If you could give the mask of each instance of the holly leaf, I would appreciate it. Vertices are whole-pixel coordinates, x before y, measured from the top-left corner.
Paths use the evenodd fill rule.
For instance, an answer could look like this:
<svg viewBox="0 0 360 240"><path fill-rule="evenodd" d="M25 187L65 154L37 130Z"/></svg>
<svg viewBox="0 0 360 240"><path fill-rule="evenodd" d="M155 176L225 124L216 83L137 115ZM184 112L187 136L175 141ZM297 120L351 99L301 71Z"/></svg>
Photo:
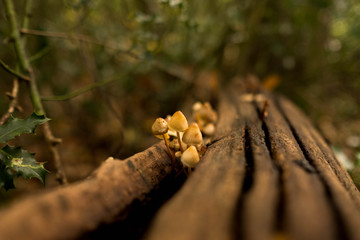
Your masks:
<svg viewBox="0 0 360 240"><path fill-rule="evenodd" d="M33 154L28 152L24 150L19 147L13 147L8 145L0 150L0 160L5 167L12 169L14 173L18 176L22 176L23 178L28 179L34 177L40 180L45 185L45 177L48 172L44 167L44 163L40 163L36 161Z"/></svg>
<svg viewBox="0 0 360 240"><path fill-rule="evenodd" d="M13 180L14 176L13 172L9 169L5 167L6 166L0 164L0 190L3 187L6 191L10 189L15 188Z"/></svg>
<svg viewBox="0 0 360 240"><path fill-rule="evenodd" d="M44 123L50 119L47 118L43 115L38 115L34 113L27 118L25 119L14 118L13 115L6 124L0 126L0 143L4 143L24 133L34 133L35 130L37 126Z"/></svg>

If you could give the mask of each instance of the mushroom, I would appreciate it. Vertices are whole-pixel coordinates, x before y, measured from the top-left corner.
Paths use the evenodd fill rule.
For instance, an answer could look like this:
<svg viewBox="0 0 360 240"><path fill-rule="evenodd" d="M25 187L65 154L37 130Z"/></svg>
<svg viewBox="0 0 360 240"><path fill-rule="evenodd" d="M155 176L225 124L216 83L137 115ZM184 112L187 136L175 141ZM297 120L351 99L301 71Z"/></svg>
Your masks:
<svg viewBox="0 0 360 240"><path fill-rule="evenodd" d="M185 131L182 138L182 141L188 145L192 145L198 147L196 148L200 148L203 143L202 133L201 132L199 127L197 123L192 123Z"/></svg>
<svg viewBox="0 0 360 240"><path fill-rule="evenodd" d="M181 161L184 166L188 167L189 173L191 173L191 168L195 168L199 162L200 158L198 152L195 147L196 146L191 146L185 151L184 151L181 157Z"/></svg>
<svg viewBox="0 0 360 240"><path fill-rule="evenodd" d="M180 147L179 143L177 139L174 139L170 141L169 144L170 149L172 149L176 151L180 151ZM187 148L187 144L185 144L182 140L181 144L182 142L182 148L185 149ZM180 134L181 136L181 133Z"/></svg>
<svg viewBox="0 0 360 240"><path fill-rule="evenodd" d="M180 159L182 155L183 154L179 151L178 151L176 152L175 153L175 158Z"/></svg>
<svg viewBox="0 0 360 240"><path fill-rule="evenodd" d="M203 105L203 106L198 112L198 113L203 120L207 123L211 122L212 123L216 123L217 121L217 114L213 109L210 103L209 102L205 102Z"/></svg>
<svg viewBox="0 0 360 240"><path fill-rule="evenodd" d="M199 103L201 102L197 102L192 106L193 114L200 129L203 133L203 130L207 124L211 123L215 124L217 121L218 116L217 115L216 111L214 111L210 103L209 102L205 102L204 104Z"/></svg>
<svg viewBox="0 0 360 240"><path fill-rule="evenodd" d="M205 125L202 131L205 135L210 136L212 136L214 134L215 130L215 125L213 123L209 123Z"/></svg>
<svg viewBox="0 0 360 240"><path fill-rule="evenodd" d="M192 107L193 112L195 113L199 111L203 106L204 105L200 102L198 101L194 103Z"/></svg>
<svg viewBox="0 0 360 240"><path fill-rule="evenodd" d="M171 157L173 168L175 165L175 160L173 155L169 147L169 143L168 141L169 135L167 134L168 128L168 123L162 118L157 118L153 124L152 127L152 132L156 137L160 138L160 136L162 136L168 151Z"/></svg>
<svg viewBox="0 0 360 240"><path fill-rule="evenodd" d="M184 151L181 142L181 137L179 132L184 132L188 127L188 123L186 118L182 112L180 111L176 111L170 119L168 123L168 126L170 130L176 131L176 132L180 147L180 151L183 153Z"/></svg>

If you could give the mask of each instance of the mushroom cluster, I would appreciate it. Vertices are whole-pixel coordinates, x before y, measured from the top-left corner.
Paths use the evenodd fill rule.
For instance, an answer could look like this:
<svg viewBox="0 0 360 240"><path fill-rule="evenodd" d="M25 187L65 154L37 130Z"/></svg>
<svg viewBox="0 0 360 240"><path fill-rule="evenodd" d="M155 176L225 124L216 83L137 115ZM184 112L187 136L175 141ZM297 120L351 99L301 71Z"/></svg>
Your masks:
<svg viewBox="0 0 360 240"><path fill-rule="evenodd" d="M193 111L193 115L199 127L205 138L206 143L208 142L215 131L215 126L218 118L217 113L212 107L210 103L208 102L203 103L199 102L197 102L193 105L192 109Z"/></svg>
<svg viewBox="0 0 360 240"><path fill-rule="evenodd" d="M193 168L195 168L199 162L206 149L204 143L203 136L211 137L215 130L215 123L217 120L217 115L208 102L203 104L198 102L194 104L193 109L196 114L195 116L196 122L192 123L188 126L188 121L185 116L181 111L177 111L173 115L166 118L157 118L152 126L152 131L155 136L163 140L164 140L166 147L172 160L172 167L175 168L176 161L180 160L183 166L183 169L187 168L187 175L191 173Z"/></svg>

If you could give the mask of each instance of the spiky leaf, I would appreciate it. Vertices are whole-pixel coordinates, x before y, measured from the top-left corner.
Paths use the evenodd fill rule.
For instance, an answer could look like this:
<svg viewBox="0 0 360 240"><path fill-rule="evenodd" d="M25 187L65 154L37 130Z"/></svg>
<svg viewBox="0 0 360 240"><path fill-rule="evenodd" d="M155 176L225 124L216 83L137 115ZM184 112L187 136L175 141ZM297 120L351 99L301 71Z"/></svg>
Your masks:
<svg viewBox="0 0 360 240"><path fill-rule="evenodd" d="M0 164L0 189L3 188L5 188L5 190L9 190L10 189L15 188L13 180L14 176L13 172L8 168L7 168L3 165Z"/></svg>
<svg viewBox="0 0 360 240"><path fill-rule="evenodd" d="M34 113L25 119L20 119L12 117L9 120L6 124L0 126L0 142L4 143L24 133L34 133L35 130L37 126L44 123L50 119L47 118L43 115L38 115Z"/></svg>
<svg viewBox="0 0 360 240"><path fill-rule="evenodd" d="M24 150L19 147L13 147L8 145L0 150L0 161L4 164L6 168L10 168L14 171L17 176L21 176L26 179L34 177L40 180L45 185L45 177L48 172L44 167L44 163L40 163L35 160L34 155Z"/></svg>

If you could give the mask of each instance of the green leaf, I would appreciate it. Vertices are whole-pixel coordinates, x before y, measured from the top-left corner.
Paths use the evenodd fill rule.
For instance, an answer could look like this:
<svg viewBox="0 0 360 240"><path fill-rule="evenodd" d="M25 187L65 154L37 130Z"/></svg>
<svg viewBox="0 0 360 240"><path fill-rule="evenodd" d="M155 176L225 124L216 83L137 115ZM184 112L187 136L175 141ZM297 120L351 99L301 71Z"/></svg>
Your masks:
<svg viewBox="0 0 360 240"><path fill-rule="evenodd" d="M13 180L14 176L13 172L11 172L11 170L7 168L3 165L0 164L0 190L3 187L6 191L10 189L15 188Z"/></svg>
<svg viewBox="0 0 360 240"><path fill-rule="evenodd" d="M12 117L10 119L6 124L0 126L0 142L4 143L24 133L34 133L35 130L37 126L44 123L50 119L47 118L43 115L38 115L34 113L31 115L26 119L20 119Z"/></svg>
<svg viewBox="0 0 360 240"><path fill-rule="evenodd" d="M4 164L6 168L11 168L15 172L17 176L21 176L27 179L34 177L40 180L45 185L45 177L48 172L44 167L44 163L38 163L33 156L35 155L24 150L19 147L13 147L8 145L0 150L0 161Z"/></svg>

